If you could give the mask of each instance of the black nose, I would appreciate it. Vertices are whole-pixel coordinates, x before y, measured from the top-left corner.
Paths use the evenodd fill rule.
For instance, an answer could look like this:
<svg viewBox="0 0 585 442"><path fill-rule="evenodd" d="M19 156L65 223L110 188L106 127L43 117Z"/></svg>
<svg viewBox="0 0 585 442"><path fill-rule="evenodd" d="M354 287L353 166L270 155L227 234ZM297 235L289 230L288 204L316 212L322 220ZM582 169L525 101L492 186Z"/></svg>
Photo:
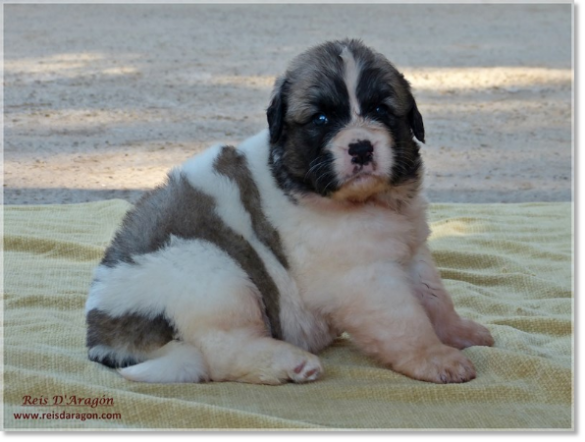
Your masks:
<svg viewBox="0 0 585 442"><path fill-rule="evenodd" d="M371 162L373 158L373 146L369 140L360 140L355 143L349 144L349 149L348 153L352 156L352 163L360 165L365 165Z"/></svg>

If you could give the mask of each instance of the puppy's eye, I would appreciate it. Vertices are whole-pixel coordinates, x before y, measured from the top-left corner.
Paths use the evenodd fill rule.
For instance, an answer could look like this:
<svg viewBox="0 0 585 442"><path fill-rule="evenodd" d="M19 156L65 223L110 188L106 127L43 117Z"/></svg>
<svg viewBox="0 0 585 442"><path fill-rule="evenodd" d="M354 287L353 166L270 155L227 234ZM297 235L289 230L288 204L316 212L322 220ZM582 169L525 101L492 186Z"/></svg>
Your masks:
<svg viewBox="0 0 585 442"><path fill-rule="evenodd" d="M318 126L322 126L326 125L329 121L327 115L326 115L323 113L318 113L313 119L313 123Z"/></svg>
<svg viewBox="0 0 585 442"><path fill-rule="evenodd" d="M388 115L389 112L386 106L382 105L378 105L374 110L374 113L379 116L384 116Z"/></svg>

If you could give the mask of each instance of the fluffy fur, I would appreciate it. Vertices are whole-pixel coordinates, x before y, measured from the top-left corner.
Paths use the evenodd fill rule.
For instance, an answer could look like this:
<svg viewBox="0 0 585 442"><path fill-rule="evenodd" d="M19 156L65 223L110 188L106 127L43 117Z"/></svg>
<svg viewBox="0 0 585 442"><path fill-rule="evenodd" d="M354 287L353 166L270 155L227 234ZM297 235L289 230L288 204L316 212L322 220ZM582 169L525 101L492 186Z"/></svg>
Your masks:
<svg viewBox="0 0 585 442"><path fill-rule="evenodd" d="M424 125L406 79L383 57L353 39L322 44L297 57L284 75L277 80L267 113L269 128L235 147L217 145L170 172L167 183L147 194L127 216L95 273L86 308L90 359L115 368L129 380L152 382L236 381L271 384L314 381L324 372L316 354L346 330L358 347L388 367L413 378L437 383L464 382L476 377L473 365L459 350L472 345L492 345L494 341L485 327L459 317L442 283L427 246L426 202L420 193L422 167L417 140L424 141Z"/></svg>

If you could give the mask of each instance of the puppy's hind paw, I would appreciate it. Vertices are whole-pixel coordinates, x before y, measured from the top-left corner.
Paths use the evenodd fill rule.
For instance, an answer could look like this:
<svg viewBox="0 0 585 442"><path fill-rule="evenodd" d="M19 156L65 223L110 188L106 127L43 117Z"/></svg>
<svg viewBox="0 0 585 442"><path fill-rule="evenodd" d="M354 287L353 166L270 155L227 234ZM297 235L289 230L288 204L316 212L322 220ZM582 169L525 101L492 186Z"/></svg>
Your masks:
<svg viewBox="0 0 585 442"><path fill-rule="evenodd" d="M303 358L292 370L288 370L287 372L289 380L296 383L304 383L317 380L320 376L323 370L318 357L312 354L306 353Z"/></svg>

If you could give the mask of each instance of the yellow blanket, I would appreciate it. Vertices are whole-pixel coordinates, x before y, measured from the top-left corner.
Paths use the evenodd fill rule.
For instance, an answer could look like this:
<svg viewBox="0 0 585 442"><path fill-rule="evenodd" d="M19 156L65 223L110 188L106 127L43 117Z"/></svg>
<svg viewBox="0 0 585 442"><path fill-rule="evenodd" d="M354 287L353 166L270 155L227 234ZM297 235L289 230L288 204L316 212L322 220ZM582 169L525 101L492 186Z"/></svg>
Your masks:
<svg viewBox="0 0 585 442"><path fill-rule="evenodd" d="M573 365L572 206L568 203L493 205L448 204L432 205L430 215L432 226L431 249L460 314L486 324L496 340L495 348L474 347L464 351L477 367L478 378L466 384L438 385L412 380L379 366L357 351L343 338L320 354L326 373L320 381L304 385L263 386L228 383L154 385L127 382L114 371L87 360L85 347L84 304L93 271L129 204L120 200L95 203L53 206L18 206L5 208L4 265L4 429L114 429L127 428L174 429L302 429L331 428L382 429L570 429L573 425Z"/></svg>

